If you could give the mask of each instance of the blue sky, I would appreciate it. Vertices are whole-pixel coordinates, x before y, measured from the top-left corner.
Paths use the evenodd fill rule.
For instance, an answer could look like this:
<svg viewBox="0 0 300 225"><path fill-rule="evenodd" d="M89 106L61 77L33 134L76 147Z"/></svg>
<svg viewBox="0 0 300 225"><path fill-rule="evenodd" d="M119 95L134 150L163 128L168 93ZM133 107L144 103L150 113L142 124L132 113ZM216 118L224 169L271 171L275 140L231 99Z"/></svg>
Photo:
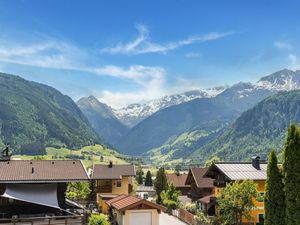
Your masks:
<svg viewBox="0 0 300 225"><path fill-rule="evenodd" d="M248 81L253 82L264 76L283 68L300 69L299 59L300 17L299 10L300 4L296 1L266 1L262 0L242 1L159 0L118 0L101 1L57 0L0 0L0 71L16 74L28 79L51 85L76 100L81 97L93 94L101 100L116 108L135 102L145 101L165 95L190 90L225 85L230 85L240 81Z"/></svg>

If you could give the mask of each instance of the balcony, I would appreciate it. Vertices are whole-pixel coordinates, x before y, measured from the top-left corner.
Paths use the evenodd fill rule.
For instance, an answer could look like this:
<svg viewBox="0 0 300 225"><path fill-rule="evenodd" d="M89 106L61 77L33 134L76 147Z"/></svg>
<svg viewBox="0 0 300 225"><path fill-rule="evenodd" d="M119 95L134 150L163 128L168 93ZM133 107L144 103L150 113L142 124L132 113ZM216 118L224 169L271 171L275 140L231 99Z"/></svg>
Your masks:
<svg viewBox="0 0 300 225"><path fill-rule="evenodd" d="M226 181L216 180L214 180L213 183L214 186L219 187L226 187Z"/></svg>
<svg viewBox="0 0 300 225"><path fill-rule="evenodd" d="M112 185L105 185L101 186L97 186L96 191L98 193L112 193Z"/></svg>

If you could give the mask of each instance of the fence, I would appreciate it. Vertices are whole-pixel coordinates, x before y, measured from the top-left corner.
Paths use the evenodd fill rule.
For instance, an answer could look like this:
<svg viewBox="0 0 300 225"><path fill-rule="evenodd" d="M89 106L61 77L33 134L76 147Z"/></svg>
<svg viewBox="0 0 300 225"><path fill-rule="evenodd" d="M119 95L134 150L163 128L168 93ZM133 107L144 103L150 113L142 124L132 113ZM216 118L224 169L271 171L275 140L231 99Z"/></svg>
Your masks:
<svg viewBox="0 0 300 225"><path fill-rule="evenodd" d="M176 210L172 210L172 214L177 217L184 222L191 225L197 225L197 223L195 219L195 216L191 213L183 209L180 208Z"/></svg>
<svg viewBox="0 0 300 225"><path fill-rule="evenodd" d="M57 217L48 217L50 218L44 217L27 218L7 219L0 219L0 224L3 225L83 225L85 224L85 220L84 216L59 216Z"/></svg>

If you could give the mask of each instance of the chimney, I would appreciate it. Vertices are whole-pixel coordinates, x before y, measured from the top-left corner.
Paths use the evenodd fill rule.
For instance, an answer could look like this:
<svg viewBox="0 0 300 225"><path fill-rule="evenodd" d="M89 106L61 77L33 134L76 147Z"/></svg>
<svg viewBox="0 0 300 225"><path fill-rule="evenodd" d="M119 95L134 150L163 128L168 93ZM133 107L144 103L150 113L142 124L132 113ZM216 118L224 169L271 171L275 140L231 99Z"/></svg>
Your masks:
<svg viewBox="0 0 300 225"><path fill-rule="evenodd" d="M260 156L253 156L252 159L252 166L258 170L260 170Z"/></svg>
<svg viewBox="0 0 300 225"><path fill-rule="evenodd" d="M108 167L111 168L113 167L113 163L114 162L110 161Z"/></svg>

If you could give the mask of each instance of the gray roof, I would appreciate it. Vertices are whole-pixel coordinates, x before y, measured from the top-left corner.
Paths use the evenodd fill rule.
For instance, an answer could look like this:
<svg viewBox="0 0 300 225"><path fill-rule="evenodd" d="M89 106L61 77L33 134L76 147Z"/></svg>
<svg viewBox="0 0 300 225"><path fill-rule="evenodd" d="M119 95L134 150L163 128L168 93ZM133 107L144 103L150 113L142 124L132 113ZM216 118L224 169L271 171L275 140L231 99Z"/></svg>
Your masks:
<svg viewBox="0 0 300 225"><path fill-rule="evenodd" d="M153 186L150 186L138 185L137 190L137 192L154 192L155 191Z"/></svg>
<svg viewBox="0 0 300 225"><path fill-rule="evenodd" d="M260 170L259 170L254 167L253 167L252 163L215 163L214 165L222 172L231 180L247 180L245 179L254 180L266 180L267 178L267 164L265 163L260 163Z"/></svg>
<svg viewBox="0 0 300 225"><path fill-rule="evenodd" d="M112 165L112 167L107 166L109 165L104 165L96 164L98 165L94 165L94 167L92 175L92 179L122 179L123 176L135 176L135 169L134 165Z"/></svg>

